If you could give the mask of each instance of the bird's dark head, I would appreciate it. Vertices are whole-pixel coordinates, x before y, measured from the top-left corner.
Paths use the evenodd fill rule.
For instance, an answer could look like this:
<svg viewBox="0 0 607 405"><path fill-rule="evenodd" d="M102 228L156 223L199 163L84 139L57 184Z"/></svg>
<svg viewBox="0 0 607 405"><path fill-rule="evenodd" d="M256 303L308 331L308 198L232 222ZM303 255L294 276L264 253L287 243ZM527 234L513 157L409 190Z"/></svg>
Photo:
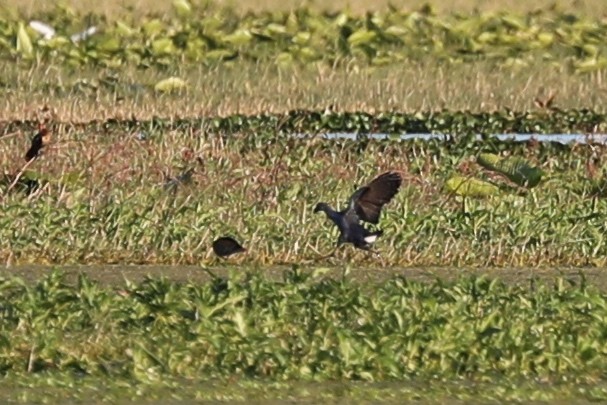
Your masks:
<svg viewBox="0 0 607 405"><path fill-rule="evenodd" d="M322 211L326 212L329 207L328 206L326 203L320 202L315 207L313 212L316 213Z"/></svg>

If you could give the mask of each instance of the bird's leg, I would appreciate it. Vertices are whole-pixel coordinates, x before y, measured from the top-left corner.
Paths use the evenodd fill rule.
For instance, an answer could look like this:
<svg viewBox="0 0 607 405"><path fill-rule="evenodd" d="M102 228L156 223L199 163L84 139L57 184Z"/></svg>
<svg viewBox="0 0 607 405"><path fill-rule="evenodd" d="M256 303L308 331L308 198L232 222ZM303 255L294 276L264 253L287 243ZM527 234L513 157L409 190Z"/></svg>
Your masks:
<svg viewBox="0 0 607 405"><path fill-rule="evenodd" d="M334 257L337 252L344 243L341 236L340 237L336 243L336 244L332 251L327 255L321 257L318 259L324 259L332 257Z"/></svg>
<svg viewBox="0 0 607 405"><path fill-rule="evenodd" d="M379 251L372 249L370 244L365 244L367 245L358 245L356 246L357 248L366 252L367 257L371 257L378 258L380 257Z"/></svg>

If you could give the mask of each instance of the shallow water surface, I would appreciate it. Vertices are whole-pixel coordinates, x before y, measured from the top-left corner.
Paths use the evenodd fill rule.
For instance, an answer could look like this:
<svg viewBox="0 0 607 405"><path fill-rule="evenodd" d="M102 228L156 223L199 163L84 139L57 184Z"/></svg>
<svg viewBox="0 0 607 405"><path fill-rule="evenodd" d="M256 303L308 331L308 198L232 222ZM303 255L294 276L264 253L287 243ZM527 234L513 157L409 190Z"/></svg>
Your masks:
<svg viewBox="0 0 607 405"><path fill-rule="evenodd" d="M533 140L542 143L554 142L562 144L570 144L574 143L585 144L589 143L607 145L607 134L531 134L515 133L509 134L505 134L493 134L488 137L495 138L502 141L527 142ZM427 141L436 139L446 141L451 139L451 135L447 134L433 133L409 133L399 134L377 133L361 134L345 132L337 132L333 133L321 133L316 136L326 139L345 139L354 140L358 137L374 139L378 140L387 139L400 140L404 141L409 140L422 140ZM305 138L311 136L304 134L296 134L295 137ZM476 140L481 141L484 137L477 133Z"/></svg>

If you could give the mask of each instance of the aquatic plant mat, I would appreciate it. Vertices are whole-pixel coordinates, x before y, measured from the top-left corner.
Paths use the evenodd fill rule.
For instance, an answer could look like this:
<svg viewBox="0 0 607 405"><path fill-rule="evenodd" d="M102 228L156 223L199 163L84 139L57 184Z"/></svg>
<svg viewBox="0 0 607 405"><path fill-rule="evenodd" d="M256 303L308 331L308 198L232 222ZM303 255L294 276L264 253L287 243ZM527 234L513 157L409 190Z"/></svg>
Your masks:
<svg viewBox="0 0 607 405"><path fill-rule="evenodd" d="M4 378L0 396L15 402L53 402L69 397L73 402L138 400L142 402L160 400L187 403L197 400L247 400L352 401L453 400L594 401L607 399L607 387L604 382L607 304L607 290L591 285L582 273L559 276L560 270L544 270L543 276L506 281L480 274L460 275L448 281L437 279L415 280L407 277L408 270L396 271L373 283L357 278L365 272L382 270L293 266L268 277L263 269L230 266L218 277L204 283L152 276L140 280L99 283L75 270L47 270L46 274L28 282L13 276L0 278L0 297L3 303L0 326L0 365Z"/></svg>
<svg viewBox="0 0 607 405"><path fill-rule="evenodd" d="M74 8L9 1L0 11L0 89L5 96L0 99L1 119L28 119L39 106L48 104L64 122L126 117L148 119L153 117L252 114L304 109L322 110L332 105L340 111L436 110L440 109L486 111L507 107L520 112L535 107L536 98L545 101L555 96L551 106L568 109L606 106L607 26L601 17L607 10L602 0L568 1L552 8L549 0L527 4L462 0L452 3L455 14L438 5L437 9L412 2L364 4L375 9L368 13L357 8L326 12L321 5L299 5L287 2L243 14L247 4L255 9L257 2L239 2L237 8L211 3L190 5L184 0L153 5L134 1L136 12L112 2L96 5L109 15L73 3ZM71 38L94 26L98 30L81 40ZM46 33L34 30L31 21L48 25Z"/></svg>

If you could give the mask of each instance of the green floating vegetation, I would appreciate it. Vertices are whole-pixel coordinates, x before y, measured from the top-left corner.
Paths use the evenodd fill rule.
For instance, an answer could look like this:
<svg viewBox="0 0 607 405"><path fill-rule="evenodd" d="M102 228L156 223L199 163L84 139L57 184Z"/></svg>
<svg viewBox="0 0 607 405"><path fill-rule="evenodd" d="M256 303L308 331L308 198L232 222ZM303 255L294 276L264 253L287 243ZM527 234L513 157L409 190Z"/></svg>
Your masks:
<svg viewBox="0 0 607 405"><path fill-rule="evenodd" d="M237 134L254 132L257 137L272 139L278 134L294 134L311 135L330 132L350 132L359 134L376 133L398 134L403 133L444 133L468 143L469 139L460 135L485 135L509 133L582 133L607 130L607 114L585 109L578 110L556 110L548 112L510 111L510 110L474 113L467 111L423 111L415 113L397 112L381 112L374 114L361 111L325 113L311 110L293 110L286 113L272 113L253 115L236 114L224 116L177 118L155 118L151 120L122 120L112 119L77 123L79 127L92 131L125 130L144 129L150 131L177 131L202 130L207 133ZM34 121L0 121L0 134L18 131L31 131L38 123ZM172 90L183 85L179 80L170 79L165 83L161 83L162 90Z"/></svg>
<svg viewBox="0 0 607 405"><path fill-rule="evenodd" d="M445 187L448 192L465 197L474 197L481 198L499 195L499 187L490 183L479 179L455 175L447 180L445 183Z"/></svg>
<svg viewBox="0 0 607 405"><path fill-rule="evenodd" d="M446 62L472 61L482 59L495 60L506 66L520 67L537 58L560 65L564 63L577 72L590 72L607 67L607 23L599 18L586 18L552 10L540 10L523 15L508 12L441 16L434 14L429 6L416 11L394 9L357 16L344 12L317 12L304 6L293 10L241 14L229 7L221 8L211 3L200 6L191 5L185 1L175 1L172 13L160 17L153 15L136 16L125 13L113 21L106 21L104 16L91 14L84 17L65 6L34 15L33 19L49 25L53 30L27 25L28 21L16 12L7 12L0 16L0 58L9 59L17 57L27 60L51 60L72 66L95 65L114 67L129 64L143 67L172 65L176 63L232 63L239 60L277 63L282 66L320 62L332 65L344 60L357 60L369 65L387 65L430 56ZM85 20L90 26L82 26Z"/></svg>
<svg viewBox="0 0 607 405"><path fill-rule="evenodd" d="M259 272L241 274L235 269L229 280L217 280L205 284L183 283L151 278L115 287L102 286L81 275L70 283L62 273L55 271L32 285L17 278L0 278L1 317L0 330L0 369L3 375L38 374L48 376L68 372L79 375L153 382L168 378L201 379L244 377L283 381L388 381L424 378L447 380L462 378L481 381L504 378L578 383L602 381L607 363L607 295L580 279L577 284L560 278L549 284L538 281L517 286L481 277L461 278L453 282L415 282L399 277L377 284L362 284L344 277L328 278L324 274L296 266L284 272L282 281L272 281Z"/></svg>
<svg viewBox="0 0 607 405"><path fill-rule="evenodd" d="M543 173L541 169L532 166L523 158L516 156L512 156L504 158L494 154L486 153L481 153L477 158L477 162L483 167L489 170L494 171L505 176L510 180L519 186L532 188L538 185L542 178Z"/></svg>

